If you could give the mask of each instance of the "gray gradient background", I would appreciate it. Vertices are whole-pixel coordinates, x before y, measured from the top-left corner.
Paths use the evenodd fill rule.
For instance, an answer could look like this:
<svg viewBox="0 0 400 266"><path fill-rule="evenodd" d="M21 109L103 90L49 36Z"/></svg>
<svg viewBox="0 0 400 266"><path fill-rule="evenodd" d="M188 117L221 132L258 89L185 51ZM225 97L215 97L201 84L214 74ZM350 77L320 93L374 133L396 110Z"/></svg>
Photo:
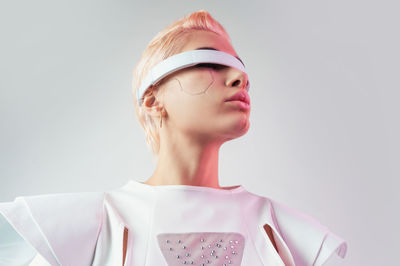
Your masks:
<svg viewBox="0 0 400 266"><path fill-rule="evenodd" d="M398 194L399 128L399 61L398 6L388 1L211 1L121 1L2 1L0 5L0 117L1 121L0 162L0 201L12 201L16 196L66 192L101 191L119 187L131 179L142 181L150 176L155 166L150 150L146 147L144 133L135 119L130 84L132 70L146 45L157 32L185 14L204 8L225 27L232 39L234 48L246 64L252 86L249 92L252 103L249 133L223 145L220 154L220 185L243 184L248 191L277 200L312 216L348 241L348 253L344 261L335 255L328 265L392 265L398 261L399 239L399 198Z"/></svg>

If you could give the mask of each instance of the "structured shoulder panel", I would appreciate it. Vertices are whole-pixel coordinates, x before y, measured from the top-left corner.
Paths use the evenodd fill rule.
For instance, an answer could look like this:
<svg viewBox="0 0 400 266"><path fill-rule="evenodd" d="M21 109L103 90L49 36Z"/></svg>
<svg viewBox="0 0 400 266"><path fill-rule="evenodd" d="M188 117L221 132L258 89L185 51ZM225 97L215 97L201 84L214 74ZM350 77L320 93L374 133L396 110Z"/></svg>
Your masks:
<svg viewBox="0 0 400 266"><path fill-rule="evenodd" d="M338 236L331 232L328 228L312 217L306 214L270 199L272 206L272 214L278 229L282 237L290 250L296 266L302 266L323 265L329 257L329 256L335 252L341 257L344 258L347 250L347 245L345 241Z"/></svg>
<svg viewBox="0 0 400 266"><path fill-rule="evenodd" d="M66 265L87 266L91 264L101 224L103 212L104 197L105 193L101 192L83 192L81 193L65 193L22 197L18 197L12 202L4 203L0 203L0 212L21 236L31 245L52 265Z"/></svg>

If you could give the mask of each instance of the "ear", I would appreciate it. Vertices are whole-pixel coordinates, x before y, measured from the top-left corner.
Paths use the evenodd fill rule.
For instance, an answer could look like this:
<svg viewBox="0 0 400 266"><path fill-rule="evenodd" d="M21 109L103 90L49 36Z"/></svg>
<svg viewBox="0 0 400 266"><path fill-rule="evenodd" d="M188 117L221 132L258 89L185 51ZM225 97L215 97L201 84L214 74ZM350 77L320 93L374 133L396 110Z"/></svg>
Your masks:
<svg viewBox="0 0 400 266"><path fill-rule="evenodd" d="M153 90L149 89L149 91L143 96L143 100L142 107L145 111L146 112L153 117L159 117L160 115L160 111L163 111L164 109L163 103L158 100Z"/></svg>

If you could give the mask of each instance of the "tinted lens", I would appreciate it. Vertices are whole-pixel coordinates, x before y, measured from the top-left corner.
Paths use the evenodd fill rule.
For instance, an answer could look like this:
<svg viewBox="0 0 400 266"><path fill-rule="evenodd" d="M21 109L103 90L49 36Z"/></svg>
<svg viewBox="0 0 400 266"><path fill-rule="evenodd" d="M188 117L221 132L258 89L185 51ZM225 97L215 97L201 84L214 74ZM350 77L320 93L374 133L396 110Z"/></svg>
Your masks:
<svg viewBox="0 0 400 266"><path fill-rule="evenodd" d="M226 68L229 67L224 65L212 63L201 63L196 65L193 67L202 68L209 68L217 70Z"/></svg>

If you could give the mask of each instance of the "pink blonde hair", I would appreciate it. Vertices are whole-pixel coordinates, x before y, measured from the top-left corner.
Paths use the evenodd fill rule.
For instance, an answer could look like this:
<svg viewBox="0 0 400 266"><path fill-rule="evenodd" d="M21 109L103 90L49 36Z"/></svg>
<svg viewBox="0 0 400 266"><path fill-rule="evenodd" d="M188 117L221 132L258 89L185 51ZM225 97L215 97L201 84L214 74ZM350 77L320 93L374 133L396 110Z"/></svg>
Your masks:
<svg viewBox="0 0 400 266"><path fill-rule="evenodd" d="M222 25L218 22L205 10L200 10L190 14L187 18L185 14L182 19L176 21L158 33L149 43L145 49L139 61L133 71L132 91L134 98L135 113L137 119L145 132L146 139L146 143L151 149L154 156L158 156L160 147L160 141L159 126L153 118L138 105L136 95L136 91L151 68L163 60L171 56L179 53L185 44L187 34L197 30L204 30L213 32L222 36L231 43L231 39ZM152 93L157 94L159 83L147 89L145 95Z"/></svg>

